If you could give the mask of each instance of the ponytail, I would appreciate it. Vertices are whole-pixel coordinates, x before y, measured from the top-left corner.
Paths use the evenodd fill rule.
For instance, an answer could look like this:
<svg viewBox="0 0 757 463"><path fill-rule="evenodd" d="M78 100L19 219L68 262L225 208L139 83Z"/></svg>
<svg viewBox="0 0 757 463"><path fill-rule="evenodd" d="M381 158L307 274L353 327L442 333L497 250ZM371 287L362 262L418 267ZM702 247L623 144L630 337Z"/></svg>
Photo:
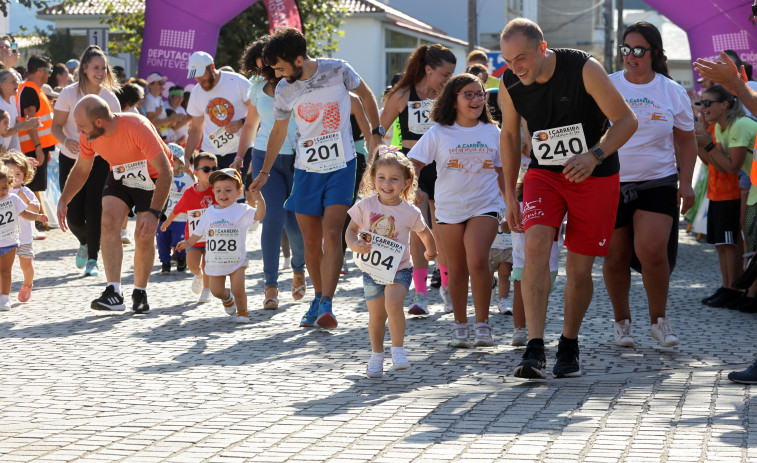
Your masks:
<svg viewBox="0 0 757 463"><path fill-rule="evenodd" d="M392 94L399 89L414 85L421 81L425 76L427 65L435 69L446 63L456 64L456 57L449 49L439 44L434 44L430 46L425 44L420 46L412 53L407 62L404 70L399 80L385 96L385 100L391 97Z"/></svg>

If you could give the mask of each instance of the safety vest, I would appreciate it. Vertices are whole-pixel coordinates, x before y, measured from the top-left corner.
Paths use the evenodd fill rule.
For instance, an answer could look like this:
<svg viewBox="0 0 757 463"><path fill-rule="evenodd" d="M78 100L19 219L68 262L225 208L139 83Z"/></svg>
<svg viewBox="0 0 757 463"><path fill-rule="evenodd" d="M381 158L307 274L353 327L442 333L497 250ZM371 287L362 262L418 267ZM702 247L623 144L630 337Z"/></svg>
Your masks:
<svg viewBox="0 0 757 463"><path fill-rule="evenodd" d="M40 102L40 107L35 115L41 123L41 127L37 128L37 134L39 138L39 142L42 148L46 148L56 145L57 141L52 133L53 109L48 98L35 82L26 81L20 84L18 92L19 98L19 102L22 90L27 87L32 89L36 92ZM26 153L35 151L35 144L32 140L28 131L19 132L19 140L22 152ZM22 112L19 105L19 114L22 114Z"/></svg>

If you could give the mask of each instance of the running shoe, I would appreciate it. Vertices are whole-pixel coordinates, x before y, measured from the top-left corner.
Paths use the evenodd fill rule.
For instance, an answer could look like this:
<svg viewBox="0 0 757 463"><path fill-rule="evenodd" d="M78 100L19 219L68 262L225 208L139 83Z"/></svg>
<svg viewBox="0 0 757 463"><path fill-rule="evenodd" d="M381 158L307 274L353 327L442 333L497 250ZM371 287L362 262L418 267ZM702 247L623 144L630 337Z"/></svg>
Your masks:
<svg viewBox="0 0 757 463"><path fill-rule="evenodd" d="M321 300L318 309L318 317L316 320L316 326L326 329L334 329L338 327L338 323L335 317L332 312L332 300Z"/></svg>
<svg viewBox="0 0 757 463"><path fill-rule="evenodd" d="M453 313L453 308L450 299L449 292L449 288L439 287L439 293L441 298L444 306L444 313Z"/></svg>
<svg viewBox="0 0 757 463"><path fill-rule="evenodd" d="M89 259L86 264L84 274L84 276L95 276L99 275L99 269L97 263L97 261L93 259Z"/></svg>
<svg viewBox="0 0 757 463"><path fill-rule="evenodd" d="M513 334L511 344L513 346L519 347L526 346L528 342L528 334L526 328L516 328Z"/></svg>
<svg viewBox="0 0 757 463"><path fill-rule="evenodd" d="M17 297L20 302L26 302L30 299L32 288L33 287L22 284L22 286L19 292Z"/></svg>
<svg viewBox="0 0 757 463"><path fill-rule="evenodd" d="M314 327L318 316L318 310L320 303L320 299L316 297L311 302L309 309L305 315L302 317L299 327Z"/></svg>
<svg viewBox="0 0 757 463"><path fill-rule="evenodd" d="M455 323L452 328L452 338L449 344L450 347L461 348L471 348L470 335L470 329L468 323Z"/></svg>
<svg viewBox="0 0 757 463"><path fill-rule="evenodd" d="M499 299L498 305L498 309L500 313L500 314L507 315L512 315L513 313L511 305L508 303L508 299L502 298L504 299Z"/></svg>
<svg viewBox="0 0 757 463"><path fill-rule="evenodd" d="M564 342L561 336L558 346L556 357L556 362L553 368L553 373L556 378L571 377L577 377L583 374L580 367L578 342Z"/></svg>
<svg viewBox="0 0 757 463"><path fill-rule="evenodd" d="M235 299L232 293L230 291L229 293L229 298L225 300L222 301L223 306L225 311L228 315L233 316L237 314L237 308L235 303Z"/></svg>
<svg viewBox="0 0 757 463"><path fill-rule="evenodd" d="M203 276L201 275L194 275L193 278L192 282L191 287L192 292L196 294L200 294L203 288Z"/></svg>
<svg viewBox="0 0 757 463"><path fill-rule="evenodd" d="M416 292L411 306L408 311L408 314L413 315L428 315L429 311L426 298L426 295L420 292Z"/></svg>
<svg viewBox="0 0 757 463"><path fill-rule="evenodd" d="M710 301L720 297L722 295L726 288L722 287L719 287L714 293L709 296L706 297L701 300L701 303L707 305Z"/></svg>
<svg viewBox="0 0 757 463"><path fill-rule="evenodd" d="M170 274L171 265L170 260L169 262L165 262L161 264L161 270L160 274L162 275L166 275Z"/></svg>
<svg viewBox="0 0 757 463"><path fill-rule="evenodd" d="M376 354L372 353L366 369L366 376L370 378L379 378L383 376L383 367L384 353Z"/></svg>
<svg viewBox="0 0 757 463"><path fill-rule="evenodd" d="M494 346L491 324L490 326L488 322L476 323L474 326L474 338L473 347L489 347Z"/></svg>
<svg viewBox="0 0 757 463"><path fill-rule="evenodd" d="M187 267L186 261L186 257L177 257L176 264L176 271L178 272L182 272L186 271Z"/></svg>
<svg viewBox="0 0 757 463"><path fill-rule="evenodd" d="M203 288L201 291L200 295L197 302L200 303L206 303L211 301L212 296L211 292L209 288ZM234 314L229 314L232 315Z"/></svg>
<svg viewBox="0 0 757 463"><path fill-rule="evenodd" d="M95 310L102 310L121 311L125 310L124 300L122 295L116 292L113 285L108 285L99 298L95 299L91 304L91 308Z"/></svg>
<svg viewBox="0 0 757 463"><path fill-rule="evenodd" d="M234 319L234 322L240 324L247 324L251 322L249 315L250 314L246 312L244 313L237 313Z"/></svg>
<svg viewBox="0 0 757 463"><path fill-rule="evenodd" d="M625 347L634 347L635 343L634 339L631 334L631 320L625 319L618 322L614 322L614 344L618 346Z"/></svg>
<svg viewBox="0 0 757 463"><path fill-rule="evenodd" d="M728 373L728 379L734 382L745 384L757 384L757 359L756 357L751 366L745 370L741 371L736 371Z"/></svg>
<svg viewBox="0 0 757 463"><path fill-rule="evenodd" d="M432 273L432 275L430 281L430 286L433 288L440 288L441 286L441 279L440 270L438 266L436 266L436 267Z"/></svg>
<svg viewBox="0 0 757 463"><path fill-rule="evenodd" d="M11 305L9 296L5 296L1 298L0 299L0 311L10 311L11 309Z"/></svg>
<svg viewBox="0 0 757 463"><path fill-rule="evenodd" d="M651 336L659 342L660 346L665 347L671 347L679 344L679 340L673 331L667 318L659 317L658 316L657 323L651 325Z"/></svg>
<svg viewBox="0 0 757 463"><path fill-rule="evenodd" d="M131 240L127 233L127 230L123 229L122 228L120 235L122 244L131 244Z"/></svg>
<svg viewBox="0 0 757 463"><path fill-rule="evenodd" d="M76 267L81 269L84 268L87 263L88 259L88 251L86 246L80 245L76 255L75 263L76 261Z"/></svg>
<svg viewBox="0 0 757 463"><path fill-rule="evenodd" d="M404 348L401 347L397 348L392 348L391 351L393 367L396 370L408 369L411 365L407 357L407 354Z"/></svg>
<svg viewBox="0 0 757 463"><path fill-rule="evenodd" d="M516 377L530 379L546 378L546 371L545 373L546 363L545 350L543 345L533 344L535 345L527 345L521 361L514 371L513 375Z"/></svg>
<svg viewBox="0 0 757 463"><path fill-rule="evenodd" d="M132 303L133 301L132 311L137 314L141 314L145 313L149 311L149 305L147 299L147 295L145 290L134 289L132 295Z"/></svg>

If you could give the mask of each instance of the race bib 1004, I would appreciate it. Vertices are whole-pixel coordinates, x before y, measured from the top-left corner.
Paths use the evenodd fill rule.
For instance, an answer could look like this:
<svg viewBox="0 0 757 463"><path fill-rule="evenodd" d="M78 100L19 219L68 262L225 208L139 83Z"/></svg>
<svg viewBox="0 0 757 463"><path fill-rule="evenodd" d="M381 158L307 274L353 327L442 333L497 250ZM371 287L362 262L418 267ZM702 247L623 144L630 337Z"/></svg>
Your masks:
<svg viewBox="0 0 757 463"><path fill-rule="evenodd" d="M305 170L309 172L322 173L329 173L346 167L342 138L340 132L334 132L303 140L298 143L298 155L301 163L305 165Z"/></svg>
<svg viewBox="0 0 757 463"><path fill-rule="evenodd" d="M535 131L533 135L533 151L539 165L551 165L558 166L563 165L571 158L588 150L583 129L580 123L572 125L544 130Z"/></svg>
<svg viewBox="0 0 757 463"><path fill-rule="evenodd" d="M207 263L213 265L236 265L242 261L241 248L240 240L246 237L241 236L240 229L236 228L210 228L207 233L205 248L206 253L205 258Z"/></svg>
<svg viewBox="0 0 757 463"><path fill-rule="evenodd" d="M231 152L237 152L240 139L239 134L227 133L224 125L212 133L209 138L218 155L225 155Z"/></svg>
<svg viewBox="0 0 757 463"><path fill-rule="evenodd" d="M386 285L393 283L398 267L401 262L406 246L396 241L364 230L360 230L360 236L371 245L371 250L366 254L354 253L354 260L358 268L369 275L378 284Z"/></svg>
<svg viewBox="0 0 757 463"><path fill-rule="evenodd" d="M19 228L18 221L16 217L16 211L14 203L12 199L8 198L0 203L0 238L3 238L19 234Z"/></svg>
<svg viewBox="0 0 757 463"><path fill-rule="evenodd" d="M142 160L120 165L113 166L112 170L114 179L121 180L123 185L127 187L151 191L155 189L155 185L149 174L146 160Z"/></svg>
<svg viewBox="0 0 757 463"><path fill-rule="evenodd" d="M408 127L409 131L419 135L425 134L434 124L429 115L435 100L426 99L428 100L416 101L408 101L407 107L408 113Z"/></svg>

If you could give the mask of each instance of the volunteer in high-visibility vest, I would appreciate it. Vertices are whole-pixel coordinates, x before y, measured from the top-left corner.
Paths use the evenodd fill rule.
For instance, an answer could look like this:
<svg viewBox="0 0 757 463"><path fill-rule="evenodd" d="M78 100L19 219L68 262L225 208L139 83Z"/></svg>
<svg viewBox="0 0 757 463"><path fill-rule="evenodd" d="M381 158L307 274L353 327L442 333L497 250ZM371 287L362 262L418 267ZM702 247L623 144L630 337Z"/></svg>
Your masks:
<svg viewBox="0 0 757 463"><path fill-rule="evenodd" d="M53 108L48 98L40 87L46 83L52 71L52 66L48 57L33 55L29 58L27 66L28 72L27 79L19 86L19 114L24 117L37 117L42 125L35 130L19 132L19 140L22 152L27 156L35 158L40 163L37 167L34 179L27 185L33 192L45 191L47 187L47 164L49 153L57 142L51 131L53 115Z"/></svg>

